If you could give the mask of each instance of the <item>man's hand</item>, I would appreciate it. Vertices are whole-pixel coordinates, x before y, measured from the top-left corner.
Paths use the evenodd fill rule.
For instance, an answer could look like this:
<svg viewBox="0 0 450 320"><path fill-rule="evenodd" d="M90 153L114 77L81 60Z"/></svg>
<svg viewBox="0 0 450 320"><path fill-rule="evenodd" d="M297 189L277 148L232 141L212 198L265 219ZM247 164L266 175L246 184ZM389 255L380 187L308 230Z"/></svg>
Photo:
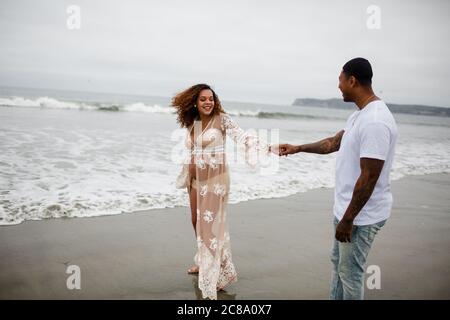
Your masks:
<svg viewBox="0 0 450 320"><path fill-rule="evenodd" d="M320 154L327 154L335 152L339 150L342 138L344 134L344 130L340 130L335 136L324 139L314 143L299 145L295 146L290 144L279 144L279 156L287 156L288 154L292 154L300 152Z"/></svg>
<svg viewBox="0 0 450 320"><path fill-rule="evenodd" d="M279 156L286 156L289 154L293 154L298 152L298 147L290 144L281 144L278 146L279 150Z"/></svg>
<svg viewBox="0 0 450 320"><path fill-rule="evenodd" d="M353 221L351 220L346 220L342 219L338 224L336 228L335 239L341 242L351 242L351 235L353 227Z"/></svg>

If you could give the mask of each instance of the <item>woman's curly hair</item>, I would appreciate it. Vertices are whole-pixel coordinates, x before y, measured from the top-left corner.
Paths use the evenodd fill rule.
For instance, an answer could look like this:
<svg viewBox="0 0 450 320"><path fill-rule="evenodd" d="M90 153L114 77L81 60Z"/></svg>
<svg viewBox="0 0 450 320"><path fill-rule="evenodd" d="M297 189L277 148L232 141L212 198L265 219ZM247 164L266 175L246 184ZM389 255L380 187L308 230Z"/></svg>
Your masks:
<svg viewBox="0 0 450 320"><path fill-rule="evenodd" d="M211 90L213 94L214 104L213 114L225 113L222 107L219 99L217 95L214 91L209 85L205 84L197 84L175 95L172 99L171 105L176 108L176 112L178 116L177 120L181 125L181 127L189 128L199 116L198 108L193 106L196 105L199 95L202 90Z"/></svg>

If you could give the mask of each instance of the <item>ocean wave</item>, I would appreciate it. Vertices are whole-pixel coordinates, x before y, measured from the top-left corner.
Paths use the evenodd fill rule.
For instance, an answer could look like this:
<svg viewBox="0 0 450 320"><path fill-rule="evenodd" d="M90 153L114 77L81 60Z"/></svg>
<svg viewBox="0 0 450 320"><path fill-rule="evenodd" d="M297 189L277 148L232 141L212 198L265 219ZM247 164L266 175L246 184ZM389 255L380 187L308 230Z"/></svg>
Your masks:
<svg viewBox="0 0 450 320"><path fill-rule="evenodd" d="M96 108L95 106L84 103L72 102L62 101L49 97L41 97L34 99L30 99L22 97L13 97L9 98L0 98L0 106L17 107L45 108L66 109L80 109L95 110Z"/></svg>
<svg viewBox="0 0 450 320"><path fill-rule="evenodd" d="M189 206L188 198L185 191L176 189L172 194L157 193L137 194L126 193L122 194L115 193L114 195L105 193L102 201L88 198L75 200L64 203L46 200L41 202L29 198L28 204L4 202L0 201L0 225L16 225L28 220L39 220L53 218L76 218L106 216L131 213L139 211ZM321 178L304 181L300 179L292 179L285 183L281 182L257 186L241 185L234 184L230 196L229 203L234 204L253 200L282 198L320 188L333 188L334 184L331 175L325 174ZM421 168L417 171L410 168L393 172L392 180L398 180L407 176L443 173L450 174L450 167Z"/></svg>
<svg viewBox="0 0 450 320"><path fill-rule="evenodd" d="M14 112L2 112L3 121L0 132L0 141L4 152L0 152L0 225L17 224L27 220L37 220L49 218L86 217L127 213L136 211L190 205L186 191L175 188L175 180L180 168L171 159L170 149L176 146L169 142L174 126L174 118L148 116L145 120L132 123L134 130L129 130L130 126L116 126L116 122L102 121L100 130L93 130L89 122L85 127L82 121L72 121L83 118L92 111L60 113L61 118L50 125L44 125L39 121L40 109L30 117L18 117ZM230 167L231 185L229 203L235 203L257 199L283 197L312 189L334 187L335 155L320 157L305 153L280 159L279 168L275 175L256 175L255 171L233 157L234 146L231 142L227 151ZM417 126L411 124L399 126L400 134L391 178L395 180L405 176L443 172L450 173L450 137L446 128ZM32 99L16 98L0 98L0 104L16 107L102 110L96 114L101 120L103 115L109 117L105 112L169 113L173 112L173 108L139 102L129 104L61 101L47 97ZM320 133L284 120L285 125L280 125L285 142L315 141ZM291 114L280 112L278 108L271 112L256 110L243 110L232 106L226 111L236 117L252 117L245 120L250 127L260 117L297 117L296 110L285 109ZM336 123L323 121L319 127L321 133L327 134L335 132ZM441 119L434 117L435 122L440 123ZM308 123L307 119L298 123Z"/></svg>
<svg viewBox="0 0 450 320"><path fill-rule="evenodd" d="M107 103L93 103L70 101L63 101L49 97L40 97L35 99L31 99L22 97L11 97L9 98L0 98L0 106L9 107L40 108L61 109L107 111L108 112L136 112L151 113L172 114L176 111L173 108L165 106L161 106L157 104L153 105L149 105L141 102L127 104ZM283 112L271 112L259 110L241 110L231 109L226 111L228 114L239 117L251 117L263 119L323 119L341 119L339 118L326 116L308 115L299 113Z"/></svg>
<svg viewBox="0 0 450 320"><path fill-rule="evenodd" d="M297 113L281 112L270 112L258 110L257 111L245 110L226 110L227 113L234 116L243 117L254 117L264 119L290 119L288 118L295 119L318 119L325 120L323 119L334 120L342 120L342 118L325 116L310 115Z"/></svg>
<svg viewBox="0 0 450 320"><path fill-rule="evenodd" d="M106 103L92 103L68 101L63 101L49 97L40 97L35 99L31 99L20 97L13 97L9 98L0 98L0 106L9 107L39 108L60 109L89 110L119 112L123 111L128 112L164 113L173 113L174 109L167 107L163 107L159 105L147 105L141 102L128 104Z"/></svg>

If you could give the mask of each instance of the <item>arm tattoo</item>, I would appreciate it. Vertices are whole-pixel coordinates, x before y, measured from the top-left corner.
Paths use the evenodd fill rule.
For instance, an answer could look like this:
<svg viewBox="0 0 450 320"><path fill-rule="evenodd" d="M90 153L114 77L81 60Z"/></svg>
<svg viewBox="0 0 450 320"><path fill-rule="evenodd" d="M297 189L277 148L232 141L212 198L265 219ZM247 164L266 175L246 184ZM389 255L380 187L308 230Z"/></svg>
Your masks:
<svg viewBox="0 0 450 320"><path fill-rule="evenodd" d="M339 150L342 137L344 133L343 129L342 131L338 132L334 137L327 138L317 142L309 144L307 144L299 146L301 152L313 153L322 154L327 154L335 152Z"/></svg>

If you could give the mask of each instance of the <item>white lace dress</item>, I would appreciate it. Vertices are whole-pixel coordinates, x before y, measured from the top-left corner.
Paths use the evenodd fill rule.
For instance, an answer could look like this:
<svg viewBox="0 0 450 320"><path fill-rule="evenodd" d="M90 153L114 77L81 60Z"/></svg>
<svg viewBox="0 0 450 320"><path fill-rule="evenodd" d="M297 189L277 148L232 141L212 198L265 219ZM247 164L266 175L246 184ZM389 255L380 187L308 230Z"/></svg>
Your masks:
<svg viewBox="0 0 450 320"><path fill-rule="evenodd" d="M213 117L203 131L201 121L197 121L189 128L186 140L186 146L189 151L189 161L195 165L195 178L189 172L189 163L184 163L182 172L179 177L184 183L178 183L178 187L195 188L197 193L197 220L196 229L198 250L194 258L195 263L199 266L198 284L204 298L217 299L217 290L222 288L231 283L237 281L237 274L232 259L230 240L227 219L227 206L230 184L228 165L226 161L225 150L226 136L231 137L237 144L245 147L246 162L253 166L256 165L260 154L268 155L269 145L263 143L254 135L250 134L239 127L227 114L222 113Z"/></svg>

